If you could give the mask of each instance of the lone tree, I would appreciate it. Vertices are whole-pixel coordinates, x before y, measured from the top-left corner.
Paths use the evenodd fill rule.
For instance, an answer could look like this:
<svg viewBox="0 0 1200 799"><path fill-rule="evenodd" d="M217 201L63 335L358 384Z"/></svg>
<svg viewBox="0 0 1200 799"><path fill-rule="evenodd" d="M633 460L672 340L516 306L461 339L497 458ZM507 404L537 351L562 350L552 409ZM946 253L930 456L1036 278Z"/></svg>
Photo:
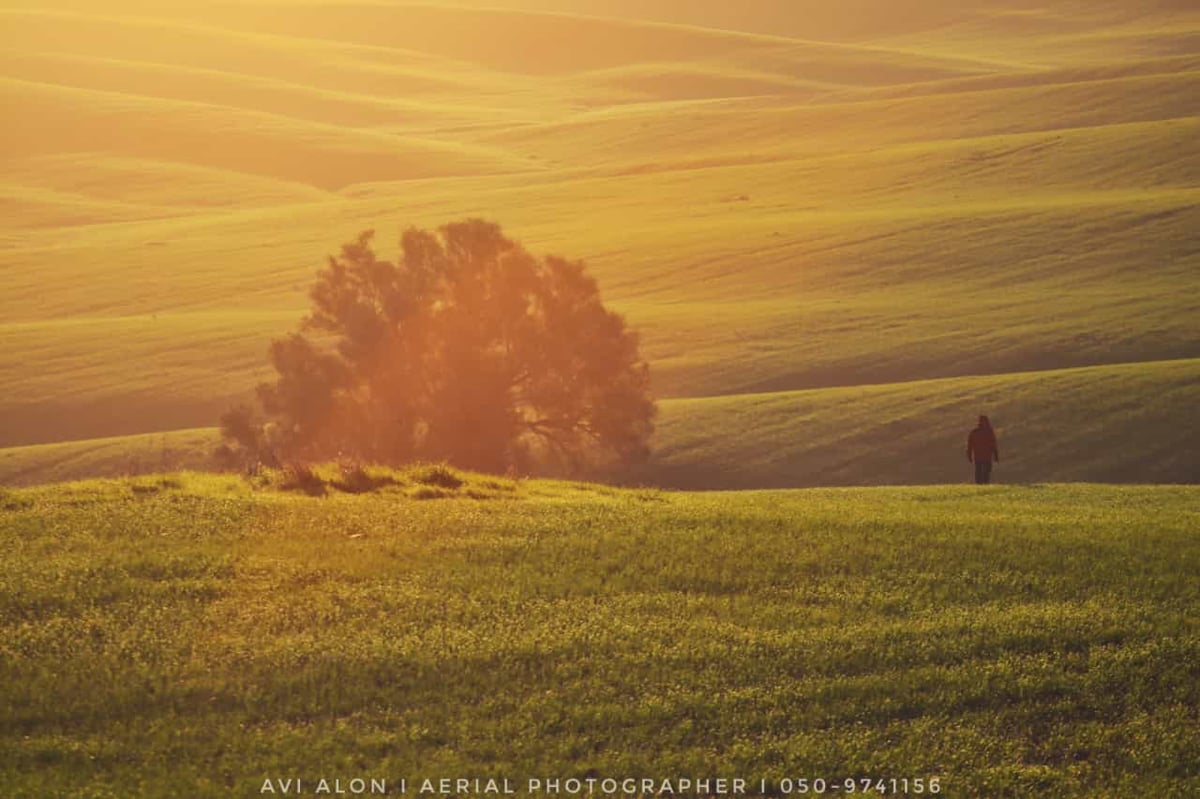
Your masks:
<svg viewBox="0 0 1200 799"><path fill-rule="evenodd" d="M649 393L648 367L623 319L603 306L596 285L581 262L551 256L538 259L504 235L498 225L475 218L430 231L410 229L403 234L398 262L380 261L372 247L373 231L364 232L321 270L310 292L311 310L298 331L271 343L270 359L279 377L256 390L262 415L243 405L225 414L220 423L230 453L267 463L347 457L394 465L420 459L447 461L459 467L495 472L550 463L571 468L598 459L633 461L646 458L656 407Z"/></svg>

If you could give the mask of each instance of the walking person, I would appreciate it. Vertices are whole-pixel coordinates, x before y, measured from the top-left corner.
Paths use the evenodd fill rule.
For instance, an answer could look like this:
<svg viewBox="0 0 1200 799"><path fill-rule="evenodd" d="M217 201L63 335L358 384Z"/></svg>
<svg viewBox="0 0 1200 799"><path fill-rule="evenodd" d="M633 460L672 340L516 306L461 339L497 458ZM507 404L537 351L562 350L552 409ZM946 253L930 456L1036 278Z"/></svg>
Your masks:
<svg viewBox="0 0 1200 799"><path fill-rule="evenodd" d="M966 454L968 461L974 463L975 469L975 483L980 485L989 484L993 460L999 463L999 451L995 433L987 415L980 415L977 426L968 434Z"/></svg>

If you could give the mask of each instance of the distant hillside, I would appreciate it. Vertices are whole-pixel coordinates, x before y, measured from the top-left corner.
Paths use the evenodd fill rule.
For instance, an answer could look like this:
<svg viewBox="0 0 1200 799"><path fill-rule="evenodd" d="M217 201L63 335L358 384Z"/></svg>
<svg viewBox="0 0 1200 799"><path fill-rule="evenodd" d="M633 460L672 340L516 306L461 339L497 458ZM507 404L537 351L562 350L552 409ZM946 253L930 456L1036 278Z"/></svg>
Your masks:
<svg viewBox="0 0 1200 799"><path fill-rule="evenodd" d="M0 94L13 119L0 138L0 448L205 428L266 374L265 347L304 314L306 289L328 253L368 226L390 257L400 228L484 215L533 250L586 258L608 301L639 331L664 408L657 480L686 485L784 485L905 479L859 453L856 442L889 438L888 419L907 418L914 385L949 393L954 402L922 394L919 426L929 431L959 428L1003 400L1002 381L1093 367L1063 375L1075 397L1103 396L1106 449L1098 450L1061 405L1013 408L1013 416L1052 420L1072 463L1066 471L1019 473L1031 479L1170 480L1181 469L1162 453L1191 395L1158 393L1165 363L1200 359L1200 149L1200 13L1185 3L1027 1L790 3L572 2L405 3L307 2L195 3L0 3ZM796 424L785 396L843 397L862 386L872 412ZM909 480L945 480L938 456L915 456L904 445ZM741 468L761 429L776 431L778 453ZM1146 405L1154 414L1116 412Z"/></svg>
<svg viewBox="0 0 1200 799"><path fill-rule="evenodd" d="M878 385L672 401L664 404L656 458L643 475L653 484L687 488L732 488L969 482L972 473L965 457L965 438L979 413L987 412L997 429L1001 453L993 478L1002 483L1093 481L1140 483L1199 483L1200 430L1192 421L1200 395L1200 359L945 379Z"/></svg>
<svg viewBox="0 0 1200 799"><path fill-rule="evenodd" d="M606 476L619 482L689 489L780 488L806 486L930 484L968 482L972 475L964 454L966 434L980 411L987 411L998 429L1002 458L993 475L999 483L1098 481L1134 483L1198 483L1200 475L1194 456L1200 449L1200 433L1192 418L1200 399L1200 359L1185 360L721 397L667 400L662 403L653 459L642 468ZM21 485L179 469L210 469L218 432L210 428L0 449L0 484Z"/></svg>

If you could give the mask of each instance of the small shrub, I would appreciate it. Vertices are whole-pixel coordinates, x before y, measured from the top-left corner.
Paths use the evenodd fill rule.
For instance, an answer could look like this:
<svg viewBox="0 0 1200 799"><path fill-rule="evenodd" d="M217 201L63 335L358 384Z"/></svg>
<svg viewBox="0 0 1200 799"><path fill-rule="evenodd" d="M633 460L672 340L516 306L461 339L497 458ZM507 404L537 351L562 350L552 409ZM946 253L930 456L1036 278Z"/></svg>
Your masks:
<svg viewBox="0 0 1200 799"><path fill-rule="evenodd" d="M362 465L346 463L339 467L340 477L329 484L334 488L345 493L357 494L368 493L389 485L396 485L398 481L393 476L386 474L371 475Z"/></svg>
<svg viewBox="0 0 1200 799"><path fill-rule="evenodd" d="M310 496L324 496L326 492L326 486L323 480L312 468L302 465L286 465L283 470L282 479L279 485L280 490L289 491L298 491Z"/></svg>
<svg viewBox="0 0 1200 799"><path fill-rule="evenodd" d="M450 467L444 464L437 464L419 467L414 471L412 477L415 482L428 486L433 486L455 490L462 486L464 482Z"/></svg>

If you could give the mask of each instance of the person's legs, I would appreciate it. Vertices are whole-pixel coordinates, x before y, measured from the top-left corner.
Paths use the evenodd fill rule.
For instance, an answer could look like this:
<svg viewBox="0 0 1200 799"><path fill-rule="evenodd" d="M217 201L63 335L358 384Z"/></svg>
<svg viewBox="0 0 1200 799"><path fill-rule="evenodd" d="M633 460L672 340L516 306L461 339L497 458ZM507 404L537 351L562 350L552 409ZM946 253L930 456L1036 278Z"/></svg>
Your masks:
<svg viewBox="0 0 1200 799"><path fill-rule="evenodd" d="M975 462L975 483L980 485L989 484L991 467L991 462L978 459Z"/></svg>

